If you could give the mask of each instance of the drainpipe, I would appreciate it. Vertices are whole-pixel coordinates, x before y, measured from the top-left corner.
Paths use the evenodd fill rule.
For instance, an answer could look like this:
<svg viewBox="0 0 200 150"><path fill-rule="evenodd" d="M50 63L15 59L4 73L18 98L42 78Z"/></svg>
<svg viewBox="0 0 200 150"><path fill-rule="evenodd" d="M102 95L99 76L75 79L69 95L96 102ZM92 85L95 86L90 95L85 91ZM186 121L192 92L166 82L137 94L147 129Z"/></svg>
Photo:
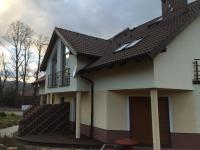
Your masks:
<svg viewBox="0 0 200 150"><path fill-rule="evenodd" d="M90 79L82 75L80 75L82 78L89 82L90 82L91 86L91 121L90 134L90 138L93 138L93 133L94 119L94 82Z"/></svg>

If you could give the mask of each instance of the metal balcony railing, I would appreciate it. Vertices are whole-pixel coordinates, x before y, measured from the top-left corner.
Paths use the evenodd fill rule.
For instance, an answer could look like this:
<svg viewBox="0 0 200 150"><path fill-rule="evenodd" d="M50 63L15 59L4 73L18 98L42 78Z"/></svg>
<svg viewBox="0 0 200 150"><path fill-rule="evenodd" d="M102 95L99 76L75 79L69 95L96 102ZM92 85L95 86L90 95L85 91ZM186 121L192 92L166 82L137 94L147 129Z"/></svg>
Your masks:
<svg viewBox="0 0 200 150"><path fill-rule="evenodd" d="M200 59L195 59L193 63L194 71L194 76L193 83L196 84L200 84Z"/></svg>
<svg viewBox="0 0 200 150"><path fill-rule="evenodd" d="M57 72L54 74L52 74L48 75L48 88L53 88L60 87L69 86L70 84L70 68L68 68L62 71Z"/></svg>

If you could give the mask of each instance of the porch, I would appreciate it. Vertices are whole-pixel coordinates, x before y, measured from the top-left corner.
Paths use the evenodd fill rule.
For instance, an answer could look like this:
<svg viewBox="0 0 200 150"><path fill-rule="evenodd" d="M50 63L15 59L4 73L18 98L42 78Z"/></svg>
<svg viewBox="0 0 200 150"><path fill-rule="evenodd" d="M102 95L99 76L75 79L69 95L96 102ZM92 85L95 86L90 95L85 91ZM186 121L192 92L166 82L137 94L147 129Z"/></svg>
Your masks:
<svg viewBox="0 0 200 150"><path fill-rule="evenodd" d="M69 132L64 134L58 133L54 133L35 135L28 135L20 137L16 137L17 140L22 143L29 145L43 146L52 147L57 147L62 148L60 147L69 148L74 148L95 149L100 149L103 145L104 143L90 138L85 136L81 136L81 138L79 139L74 138L74 134L73 132Z"/></svg>
<svg viewBox="0 0 200 150"><path fill-rule="evenodd" d="M174 147L172 148L161 148L161 150L179 150L183 147L187 150L194 150L198 146L198 142L200 138L199 134L195 132L198 127L194 121L195 117L194 113L198 102L192 91L172 90L144 89L146 90L126 90L114 91L96 92L94 95L94 118L96 123L93 127L93 135L94 141L84 136L80 136L83 134L89 136L91 131L90 128L90 115L92 111L90 109L91 105L90 100L90 95L85 92L80 92L68 94L54 94L54 100L49 101L56 103L56 99L60 100L60 98L65 97L72 102L70 108L64 108L64 110L70 110L65 118L73 123L74 134L43 134L31 136L23 136L18 139L20 139L30 143L49 144L53 146L76 147L82 146L86 147L92 146L100 148L104 143L113 143L116 139L123 138L130 138L130 133L133 133L131 137L138 139L146 144L154 144L154 150L159 150L163 141L169 143L168 147ZM140 116L142 112L139 111L131 112L131 107L133 111L139 108L146 111L144 115L148 118L153 117L147 121L143 116L144 123L143 125L131 124L131 113L140 119L138 122L141 121ZM146 147L135 147L136 150L152 150L152 148ZM147 132L145 132L148 125L148 135L150 135L148 139L146 138ZM103 125L99 123L106 123L105 129L101 129ZM42 116L41 113L35 116L38 120L38 116ZM137 131L137 135L135 131L137 127L141 127ZM160 125L162 125L162 130L158 130ZM159 100L163 102L159 107ZM54 129L55 125L54 125L49 129ZM55 115L59 120L58 116L63 117L60 115ZM145 134L140 134L142 130ZM45 113L49 115L54 113ZM130 100L133 102L131 106ZM95 140L105 141L101 142ZM136 107L140 105L142 107ZM161 144L157 143L161 141ZM162 113L158 112L161 110Z"/></svg>
<svg viewBox="0 0 200 150"><path fill-rule="evenodd" d="M21 143L27 144L28 145L45 147L66 148L72 148L91 149L100 149L103 145L105 143L95 140L91 139L85 136L81 136L81 138L77 140L77 139L74 138L74 133L62 134L55 134L55 133L53 134L34 135L30 135L21 137L16 137L17 140ZM188 148L183 149L179 148L161 148L161 150L199 150L194 148L186 149ZM136 146L135 145L134 150L153 150L153 148L151 147L146 147ZM107 144L106 149L112 150L110 149L114 149L115 145L113 144L112 145L108 145Z"/></svg>

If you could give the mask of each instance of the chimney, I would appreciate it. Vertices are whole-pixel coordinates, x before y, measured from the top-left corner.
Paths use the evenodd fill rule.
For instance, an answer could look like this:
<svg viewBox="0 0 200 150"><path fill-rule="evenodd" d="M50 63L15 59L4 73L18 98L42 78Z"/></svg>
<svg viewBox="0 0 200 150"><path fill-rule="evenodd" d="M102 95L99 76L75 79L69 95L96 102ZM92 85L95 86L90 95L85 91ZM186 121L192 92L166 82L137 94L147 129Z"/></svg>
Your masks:
<svg viewBox="0 0 200 150"><path fill-rule="evenodd" d="M187 11L188 7L188 5L187 0L162 0L162 13L163 17L166 17L172 14L176 14L177 12L182 13L186 11Z"/></svg>

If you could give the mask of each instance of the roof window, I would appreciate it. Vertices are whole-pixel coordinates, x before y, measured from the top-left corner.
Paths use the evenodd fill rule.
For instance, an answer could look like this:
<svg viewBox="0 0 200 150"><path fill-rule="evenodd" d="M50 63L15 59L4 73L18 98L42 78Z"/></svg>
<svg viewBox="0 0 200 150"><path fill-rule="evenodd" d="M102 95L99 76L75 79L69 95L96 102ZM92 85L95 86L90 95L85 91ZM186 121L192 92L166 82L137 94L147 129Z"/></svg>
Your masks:
<svg viewBox="0 0 200 150"><path fill-rule="evenodd" d="M139 42L143 40L143 38L139 38L141 39L138 39L128 43L126 43L122 45L115 50L113 51L115 52L119 52L133 47L139 43Z"/></svg>

